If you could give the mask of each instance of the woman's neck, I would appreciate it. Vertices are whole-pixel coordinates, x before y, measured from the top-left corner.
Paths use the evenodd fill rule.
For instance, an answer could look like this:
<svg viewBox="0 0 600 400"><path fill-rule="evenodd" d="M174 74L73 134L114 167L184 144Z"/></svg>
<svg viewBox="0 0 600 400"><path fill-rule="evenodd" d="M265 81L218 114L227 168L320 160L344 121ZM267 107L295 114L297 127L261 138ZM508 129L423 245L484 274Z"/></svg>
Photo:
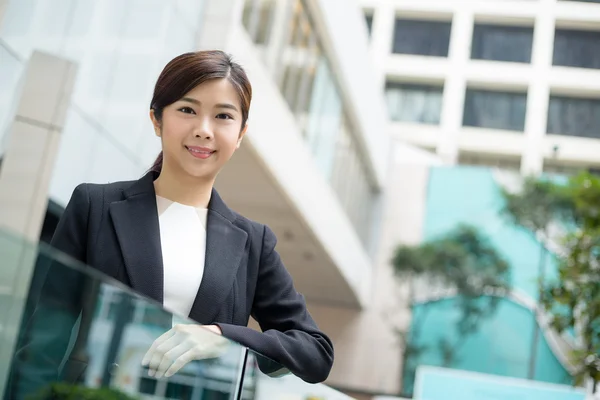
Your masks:
<svg viewBox="0 0 600 400"><path fill-rule="evenodd" d="M199 208L207 208L210 201L214 179L206 180L187 175L183 173L175 173L168 168L163 167L159 176L154 182L155 191L158 196L163 197L175 202Z"/></svg>

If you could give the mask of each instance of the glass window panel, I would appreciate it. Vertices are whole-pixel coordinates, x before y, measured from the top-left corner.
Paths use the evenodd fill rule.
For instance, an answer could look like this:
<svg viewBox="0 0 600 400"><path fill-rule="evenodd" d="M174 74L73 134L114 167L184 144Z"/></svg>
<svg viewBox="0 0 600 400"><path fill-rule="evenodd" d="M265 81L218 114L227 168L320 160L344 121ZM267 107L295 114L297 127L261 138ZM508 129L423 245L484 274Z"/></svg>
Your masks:
<svg viewBox="0 0 600 400"><path fill-rule="evenodd" d="M113 51L106 51L99 49L90 49L88 53L80 65L74 87L73 98L75 103L93 117L99 120L106 100L107 90L110 86L115 63L117 59L117 54Z"/></svg>
<svg viewBox="0 0 600 400"><path fill-rule="evenodd" d="M3 17L0 21L0 38L9 46L23 58L29 57L33 43L32 23L40 0L10 0L6 6Z"/></svg>
<svg viewBox="0 0 600 400"><path fill-rule="evenodd" d="M169 2L165 2L161 0L128 0L131 5L131 12L125 15L123 25L122 33L119 35L125 40L132 39L149 41L154 44L159 38L163 30L164 19L168 16L167 9ZM186 23L180 20L179 23Z"/></svg>
<svg viewBox="0 0 600 400"><path fill-rule="evenodd" d="M388 82L386 86L386 97L390 118L395 121L425 123L426 124L439 124L440 121L443 95L443 87L434 85L420 85Z"/></svg>
<svg viewBox="0 0 600 400"><path fill-rule="evenodd" d="M527 95L519 93L513 93L482 90L468 89L466 93L464 110L463 125L467 126L518 131L524 131Z"/></svg>
<svg viewBox="0 0 600 400"><path fill-rule="evenodd" d="M547 132L553 134L595 138L600 139L600 99L593 99L575 98L559 96L551 96L549 106Z"/></svg>
<svg viewBox="0 0 600 400"><path fill-rule="evenodd" d="M596 69L600 68L600 31L587 31L579 30L557 29L555 33L553 61L553 65L560 66L587 68L592 68Z"/></svg>
<svg viewBox="0 0 600 400"><path fill-rule="evenodd" d="M68 36L71 38L78 38L85 37L90 30L93 16L95 9L99 3L96 1L75 1L74 7L72 10L73 13L68 30Z"/></svg>
<svg viewBox="0 0 600 400"><path fill-rule="evenodd" d="M177 13L181 18L185 19L188 24L194 29L199 27L201 22L202 16L206 2L206 0L174 0L171 2L177 11Z"/></svg>
<svg viewBox="0 0 600 400"><path fill-rule="evenodd" d="M446 57L448 56L451 27L451 22L410 20L406 19L396 19L393 40L393 53L433 56Z"/></svg>
<svg viewBox="0 0 600 400"><path fill-rule="evenodd" d="M162 60L159 60L159 65L165 66L172 58L184 53L195 50L195 45L196 39L195 30L191 29L188 24L182 23L177 14L171 14L171 15L167 23L167 32L163 42L163 49Z"/></svg>
<svg viewBox="0 0 600 400"><path fill-rule="evenodd" d="M325 59L321 59L318 66L315 81L308 119L307 130L307 138L316 160L322 172L329 178L333 164L336 138L340 129L342 110L341 100L337 91L333 77Z"/></svg>
<svg viewBox="0 0 600 400"><path fill-rule="evenodd" d="M474 28L471 58L476 59L513 62L530 63L533 37L533 28L522 27L476 24Z"/></svg>
<svg viewBox="0 0 600 400"><path fill-rule="evenodd" d="M100 19L101 23L101 34L104 39L116 39L121 36L128 16L131 12L132 3L128 1L124 2L121 0L103 0L102 3Z"/></svg>
<svg viewBox="0 0 600 400"><path fill-rule="evenodd" d="M296 113L300 127L306 136L306 129L311 109L312 97L316 80L315 81L319 61L321 56L321 52L315 36L311 34L309 49L307 49L307 54L304 61L303 74L301 78L297 95L296 106Z"/></svg>
<svg viewBox="0 0 600 400"><path fill-rule="evenodd" d="M70 26L73 10L76 6L73 0L63 0L59 1L47 0L40 0L38 4L40 11L38 14L39 18L35 26L35 30L40 39L54 38L59 37L64 37L66 33L66 27Z"/></svg>
<svg viewBox="0 0 600 400"><path fill-rule="evenodd" d="M10 374L5 395L5 399L46 398L56 398L50 388L56 384L69 389L70 397L81 398L104 396L111 398L124 398L126 392L132 398L138 398L141 392L155 398L200 399L203 392L209 390L227 394L228 398L235 398L241 373L241 363L247 353L246 349L200 327L183 335L182 342L190 340L207 345L214 353L207 359L190 362L172 377L156 379L148 375L148 368L141 366L141 361L156 339L172 329L174 322L189 325L197 325L194 321L173 316L156 303L148 301L123 286L117 287L99 271L69 260L43 244L36 246L9 239L0 231L0 252L4 255L20 255L13 260L9 259L0 270L5 278L2 282L13 280L14 276L33 269L30 288L24 300L11 291L0 299L0 322L5 322L3 310L7 305L24 311L15 319L23 322L1 338L4 346L15 349L8 359ZM156 314L163 317L142 324L134 319L140 309L153 309ZM110 313L97 314L96 309L110 309ZM16 346L9 345L9 341L16 342ZM106 390L95 391L102 387Z"/></svg>

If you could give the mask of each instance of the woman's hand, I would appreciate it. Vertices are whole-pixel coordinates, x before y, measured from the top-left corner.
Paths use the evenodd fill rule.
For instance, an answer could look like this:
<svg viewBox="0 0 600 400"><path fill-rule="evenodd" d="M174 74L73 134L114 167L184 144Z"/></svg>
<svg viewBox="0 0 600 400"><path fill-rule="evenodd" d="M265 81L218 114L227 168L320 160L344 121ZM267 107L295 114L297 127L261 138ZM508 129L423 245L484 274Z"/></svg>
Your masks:
<svg viewBox="0 0 600 400"><path fill-rule="evenodd" d="M204 359L217 358L225 352L228 344L228 340L221 336L222 332L218 326L214 325L205 326L178 324L154 341L151 347L143 358L142 365L149 367L149 375L156 378L169 377L173 375L191 361Z"/></svg>

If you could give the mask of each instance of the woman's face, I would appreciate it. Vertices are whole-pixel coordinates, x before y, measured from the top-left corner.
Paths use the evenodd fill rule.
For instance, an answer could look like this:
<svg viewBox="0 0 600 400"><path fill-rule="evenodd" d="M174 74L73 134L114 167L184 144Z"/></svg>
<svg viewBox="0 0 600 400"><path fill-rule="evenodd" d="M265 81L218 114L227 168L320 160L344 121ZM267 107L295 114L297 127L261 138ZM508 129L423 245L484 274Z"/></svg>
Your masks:
<svg viewBox="0 0 600 400"><path fill-rule="evenodd" d="M164 108L161 123L157 121L152 110L151 116L157 135L161 137L163 152L163 170L167 168L174 173L182 173L198 178L214 179L220 170L238 148L247 128L242 129L242 119L241 106L238 94L227 79L215 79L200 84L174 103Z"/></svg>

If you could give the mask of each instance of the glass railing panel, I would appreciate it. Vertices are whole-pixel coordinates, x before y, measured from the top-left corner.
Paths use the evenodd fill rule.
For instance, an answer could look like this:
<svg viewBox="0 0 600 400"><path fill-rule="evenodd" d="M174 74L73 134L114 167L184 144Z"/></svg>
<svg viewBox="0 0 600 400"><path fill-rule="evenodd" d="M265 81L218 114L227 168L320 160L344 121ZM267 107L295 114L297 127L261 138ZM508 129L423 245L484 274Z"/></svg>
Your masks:
<svg viewBox="0 0 600 400"><path fill-rule="evenodd" d="M322 384L309 384L292 374L284 367L280 364L265 357L253 351L249 350L245 366L244 375L244 379L242 400L287 400L291 399L314 400L354 400L353 398Z"/></svg>
<svg viewBox="0 0 600 400"><path fill-rule="evenodd" d="M176 316L163 309L161 305L135 294L128 288L88 267L84 266L45 246L26 244L5 234L0 234L0 269L3 275L2 284L24 278L19 276L31 271L31 280L23 298L14 297L10 291L0 299L0 310L4 310L2 316L15 326L11 338L4 329L0 348L7 357L0 358L0 363L8 373L3 399L125 399L236 399L247 349L211 332L188 319ZM163 374L176 367L182 357L190 361L170 377ZM150 367L143 365L143 361L150 361ZM13 313L17 309L21 310L20 316ZM0 382L6 378L5 374L0 377Z"/></svg>

